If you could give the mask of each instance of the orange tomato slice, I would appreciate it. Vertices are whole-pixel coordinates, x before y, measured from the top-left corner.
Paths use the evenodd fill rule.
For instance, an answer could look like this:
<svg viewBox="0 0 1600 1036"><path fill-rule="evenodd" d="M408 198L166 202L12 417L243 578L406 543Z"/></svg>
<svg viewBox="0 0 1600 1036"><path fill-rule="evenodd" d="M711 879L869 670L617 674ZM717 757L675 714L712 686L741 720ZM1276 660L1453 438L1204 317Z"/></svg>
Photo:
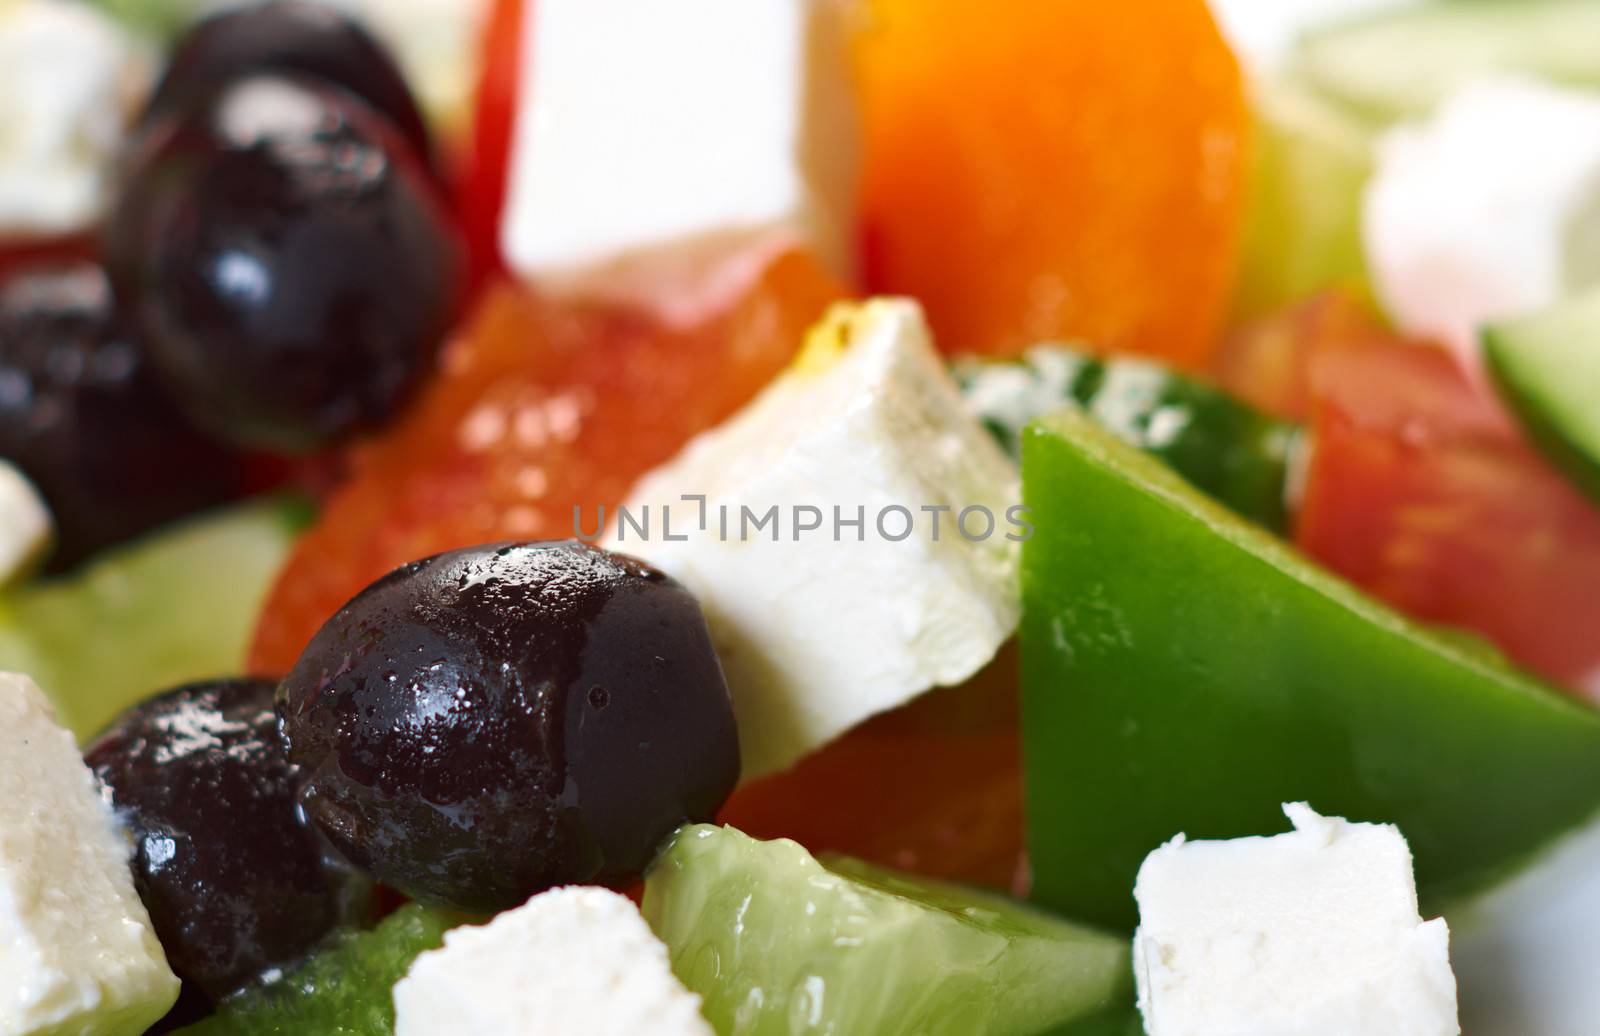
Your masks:
<svg viewBox="0 0 1600 1036"><path fill-rule="evenodd" d="M1247 188L1250 117L1238 65L1203 0L1147 0L1132 7L1093 0L871 0L857 50L865 129L864 262L868 290L912 295L923 301L944 349L1007 354L1045 338L1082 338L1098 347L1147 353L1190 367L1204 363L1214 347L1234 276Z"/></svg>

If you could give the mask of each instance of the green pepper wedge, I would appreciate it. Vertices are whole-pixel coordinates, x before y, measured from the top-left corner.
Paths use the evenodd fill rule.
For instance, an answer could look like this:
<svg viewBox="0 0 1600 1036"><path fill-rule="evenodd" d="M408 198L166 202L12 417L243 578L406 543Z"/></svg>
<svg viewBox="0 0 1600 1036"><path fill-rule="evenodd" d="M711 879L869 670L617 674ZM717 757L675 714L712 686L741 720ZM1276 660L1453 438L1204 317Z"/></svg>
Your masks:
<svg viewBox="0 0 1600 1036"><path fill-rule="evenodd" d="M1282 831L1281 802L1305 800L1325 814L1398 824L1413 848L1420 891L1430 913L1486 885L1600 810L1600 714L1475 651L1429 632L1373 601L1194 489L1168 469L1080 415L1065 413L1029 427L1023 447L1024 494L1036 532L1023 548L1023 721L1028 825L1036 900L1087 922L1131 930L1136 921L1132 884L1144 855L1181 831L1194 838L1228 838Z"/></svg>

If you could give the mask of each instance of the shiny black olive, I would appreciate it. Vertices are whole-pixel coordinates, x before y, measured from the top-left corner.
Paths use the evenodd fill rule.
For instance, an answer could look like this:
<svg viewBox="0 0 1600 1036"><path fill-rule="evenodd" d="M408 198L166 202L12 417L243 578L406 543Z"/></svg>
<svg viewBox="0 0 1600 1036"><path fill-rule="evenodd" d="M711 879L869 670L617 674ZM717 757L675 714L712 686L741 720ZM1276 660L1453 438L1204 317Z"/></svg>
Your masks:
<svg viewBox="0 0 1600 1036"><path fill-rule="evenodd" d="M174 397L200 425L241 446L288 452L312 449L385 420L417 384L457 312L462 256L459 240L434 187L382 117L350 94L311 79L264 76L237 80L185 118L147 136L137 151L107 231L106 256L117 293Z"/></svg>
<svg viewBox="0 0 1600 1036"><path fill-rule="evenodd" d="M367 921L373 905L373 885L332 850L306 822L298 806L298 773L285 754L273 705L275 684L258 680L234 680L182 687L129 710L95 741L85 754L114 809L133 836L135 884L175 973L209 998L222 998L272 969L294 964L337 927Z"/></svg>
<svg viewBox="0 0 1600 1036"><path fill-rule="evenodd" d="M95 551L231 497L237 481L237 459L184 421L150 372L148 358L116 315L105 273L93 264L82 263L18 273L0 285L0 456L17 465L37 486L53 512L58 540L51 566L65 569Z"/></svg>
<svg viewBox="0 0 1600 1036"><path fill-rule="evenodd" d="M420 900L477 913L508 908L551 886L573 883L626 885L638 879L663 839L682 823L710 820L732 790L740 768L730 695L697 602L680 584L640 562L573 542L506 544L448 552L401 568L362 592L323 627L281 686L279 707L292 758L306 769L305 811L338 848L384 883Z"/></svg>
<svg viewBox="0 0 1600 1036"><path fill-rule="evenodd" d="M234 78L265 72L299 73L320 78L354 93L391 120L418 155L427 160L432 150L425 120L399 69L384 48L359 24L327 5L283 0L229 9L194 24L176 45L164 75L151 96L144 122L149 126L201 104Z"/></svg>

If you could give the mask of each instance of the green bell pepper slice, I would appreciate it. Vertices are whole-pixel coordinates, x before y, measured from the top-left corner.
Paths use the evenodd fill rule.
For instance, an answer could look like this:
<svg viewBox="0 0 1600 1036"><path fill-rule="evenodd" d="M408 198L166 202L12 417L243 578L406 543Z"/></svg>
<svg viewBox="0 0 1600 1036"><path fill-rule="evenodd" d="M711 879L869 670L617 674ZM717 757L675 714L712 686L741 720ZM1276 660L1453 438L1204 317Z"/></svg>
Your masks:
<svg viewBox="0 0 1600 1036"><path fill-rule="evenodd" d="M1037 532L1023 547L1023 722L1028 824L1036 900L1076 918L1116 929L1135 926L1134 877L1144 855L1181 831L1194 838L1229 838L1282 831L1281 802L1305 800L1324 814L1397 824L1411 842L1424 907L1431 913L1491 882L1600 810L1600 714L1480 652L1430 632L1373 601L1197 491L1167 468L1080 415L1066 413L1029 427L1023 448L1024 496Z"/></svg>

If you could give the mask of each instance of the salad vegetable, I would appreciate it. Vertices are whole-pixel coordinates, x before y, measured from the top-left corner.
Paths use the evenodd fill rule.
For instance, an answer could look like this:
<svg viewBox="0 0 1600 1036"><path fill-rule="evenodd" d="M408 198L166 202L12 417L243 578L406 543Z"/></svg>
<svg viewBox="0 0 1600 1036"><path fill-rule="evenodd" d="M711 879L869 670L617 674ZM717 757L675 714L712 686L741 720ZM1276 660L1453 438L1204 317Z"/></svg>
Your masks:
<svg viewBox="0 0 1600 1036"><path fill-rule="evenodd" d="M324 1033L330 1036L393 1036L394 1006L388 990L404 975L417 955L440 945L445 932L463 921L458 915L417 905L406 905L369 931L340 933L299 966L225 1001L211 1018L179 1030L183 1036L282 1036L289 1033Z"/></svg>
<svg viewBox="0 0 1600 1036"><path fill-rule="evenodd" d="M1228 507L1276 532L1287 531L1289 515L1289 473L1300 432L1295 425L1260 413L1199 380L1146 361L1098 359L1064 346L1035 346L1017 362L967 361L954 367L969 404L1012 457L1020 460L1024 430L1034 419L1068 409L1080 409L1127 442L1154 455Z"/></svg>
<svg viewBox="0 0 1600 1036"><path fill-rule="evenodd" d="M1099 1019L1131 999L1131 974L1126 941L1049 917L998 897L903 877L846 859L818 861L793 841L758 842L731 828L700 826L681 831L647 877L644 914L672 952L676 972L705 999L705 1012L719 1033L754 1035L792 1032L797 1020L805 1030L894 1034L998 1034L1077 1033L1070 1023Z"/></svg>
<svg viewBox="0 0 1600 1036"><path fill-rule="evenodd" d="M1033 896L1040 902L1096 924L1133 927L1132 880L1144 856L1179 830L1196 837L1223 838L1273 831L1281 802L1310 800L1350 818L1381 817L1401 826L1415 852L1420 893L1434 909L1481 888L1600 810L1600 715L1450 639L1441 638L1383 608L1201 495L1159 464L1077 415L1066 414L1030 428L1024 447L1024 491L1040 529L1023 551L1023 729Z"/></svg>
<svg viewBox="0 0 1600 1036"><path fill-rule="evenodd" d="M1315 89L1367 118L1384 123L1426 115L1458 87L1487 73L1528 74L1578 86L1600 87L1600 57L1582 41L1600 31L1600 10L1587 0L1475 0L1469 3L1431 0L1316 31L1302 42L1294 62Z"/></svg>
<svg viewBox="0 0 1600 1036"><path fill-rule="evenodd" d="M1594 497L1600 498L1600 356L1600 293L1591 293L1539 314L1493 326L1485 330L1485 354L1495 379L1538 443L1576 482Z"/></svg>
<svg viewBox="0 0 1600 1036"><path fill-rule="evenodd" d="M1600 6L1589 0L1006 0L0 0L0 1033L4 1036L825 1036L1281 1036L1566 1036L1599 1031L1600 615Z"/></svg>
<svg viewBox="0 0 1600 1036"><path fill-rule="evenodd" d="M294 539L310 517L304 501L286 498L249 504L197 518L100 557L76 573L22 586L0 595L0 668L34 674L56 705L61 720L84 740L96 735L115 715L153 693L187 682L240 671L258 610Z"/></svg>

